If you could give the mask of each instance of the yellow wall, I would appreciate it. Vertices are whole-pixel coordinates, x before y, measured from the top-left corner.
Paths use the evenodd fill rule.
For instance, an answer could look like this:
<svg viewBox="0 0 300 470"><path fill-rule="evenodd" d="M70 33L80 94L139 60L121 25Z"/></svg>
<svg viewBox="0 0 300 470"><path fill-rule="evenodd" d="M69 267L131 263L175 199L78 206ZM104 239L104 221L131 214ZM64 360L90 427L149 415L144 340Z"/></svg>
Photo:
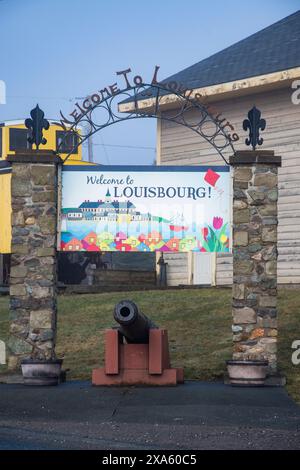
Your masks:
<svg viewBox="0 0 300 470"><path fill-rule="evenodd" d="M0 254L10 253L11 249L11 174L0 174ZM2 151L0 151L0 161L6 159L7 156L16 153L10 150L9 145L9 128L25 128L24 124L16 124L12 125L6 124L2 129ZM39 148L45 150L56 150L56 130L62 130L62 127L50 123L50 128L42 133L47 140L47 143ZM72 154L65 163L68 165L89 165L89 163L82 161L82 147L79 146L77 154ZM67 157L67 154L59 153L63 160Z"/></svg>
<svg viewBox="0 0 300 470"><path fill-rule="evenodd" d="M11 155L15 153L14 151L10 150L9 145L9 129L14 128L25 129L25 124L15 124L11 125L7 124L2 129L2 152L0 152L2 159L5 159L7 155ZM39 149L46 150L56 150L56 131L62 131L63 129L59 126L51 123L49 129L43 131L43 136L46 138L47 142L45 145L41 145ZM76 154L72 154L67 160L66 164L73 164L82 163L82 148L80 145ZM60 155L64 160L67 156L68 154L60 153Z"/></svg>
<svg viewBox="0 0 300 470"><path fill-rule="evenodd" d="M0 253L10 253L11 246L11 174L0 174Z"/></svg>

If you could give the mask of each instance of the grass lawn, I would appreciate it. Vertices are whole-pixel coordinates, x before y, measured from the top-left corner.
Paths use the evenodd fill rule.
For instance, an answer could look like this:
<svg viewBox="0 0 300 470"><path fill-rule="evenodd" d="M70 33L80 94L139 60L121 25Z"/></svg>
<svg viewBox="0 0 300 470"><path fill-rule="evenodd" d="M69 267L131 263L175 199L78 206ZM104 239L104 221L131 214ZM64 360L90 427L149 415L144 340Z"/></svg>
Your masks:
<svg viewBox="0 0 300 470"><path fill-rule="evenodd" d="M91 379L91 369L103 363L103 330L113 324L112 312L114 304L125 298L131 299L139 305L142 311L160 326L168 329L169 335L171 359L174 366L184 366L186 378L193 379L212 380L222 377L225 371L225 360L231 357L232 342L231 327L231 289L205 289L123 292L85 295L59 296L57 355L64 358L64 368L70 368L68 379ZM291 362L291 344L296 339L300 339L300 290L279 289L279 367L281 372L287 376L287 390L300 404L300 366L293 366ZM8 331L8 297L0 297L0 339L6 340Z"/></svg>

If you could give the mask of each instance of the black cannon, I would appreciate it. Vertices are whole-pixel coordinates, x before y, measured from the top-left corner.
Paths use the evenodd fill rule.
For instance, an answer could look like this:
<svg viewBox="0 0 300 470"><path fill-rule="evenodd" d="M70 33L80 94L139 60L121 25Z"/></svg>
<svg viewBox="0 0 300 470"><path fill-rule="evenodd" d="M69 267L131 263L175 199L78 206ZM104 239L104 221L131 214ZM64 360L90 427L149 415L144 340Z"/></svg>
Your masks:
<svg viewBox="0 0 300 470"><path fill-rule="evenodd" d="M168 334L166 329L159 328L139 310L138 306L134 302L127 300L123 300L116 305L114 309L114 318L120 326L105 330L105 367L93 369L92 381L93 385L109 386L114 385L164 385L168 386L183 382L183 368L171 368L169 353Z"/></svg>
<svg viewBox="0 0 300 470"><path fill-rule="evenodd" d="M118 329L128 343L148 343L149 337L149 330L157 327L154 323L141 312L135 303L129 300L123 300L116 305L114 309L114 318L119 325L120 325Z"/></svg>

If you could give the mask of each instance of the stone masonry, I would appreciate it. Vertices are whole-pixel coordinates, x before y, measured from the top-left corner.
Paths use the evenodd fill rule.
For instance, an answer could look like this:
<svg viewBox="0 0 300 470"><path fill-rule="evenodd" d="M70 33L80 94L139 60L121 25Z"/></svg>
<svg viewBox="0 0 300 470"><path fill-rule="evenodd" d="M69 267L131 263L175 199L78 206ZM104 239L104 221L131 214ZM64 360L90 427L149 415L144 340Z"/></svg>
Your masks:
<svg viewBox="0 0 300 470"><path fill-rule="evenodd" d="M30 153L11 156L7 159L12 164L12 245L10 291L10 335L8 343L8 365L11 370L18 367L22 358L29 357L41 360L55 358L56 315L56 244L57 222L57 175L60 158L50 153L43 151L34 151Z"/></svg>
<svg viewBox="0 0 300 470"><path fill-rule="evenodd" d="M274 156L272 151L240 151L230 161L234 169L233 190L234 190L233 207L233 320L232 328L234 345L233 360L244 359L256 360L267 359L269 363L269 374L275 374L277 365L277 269L277 213L278 183L277 176L278 168L281 164L281 157Z"/></svg>

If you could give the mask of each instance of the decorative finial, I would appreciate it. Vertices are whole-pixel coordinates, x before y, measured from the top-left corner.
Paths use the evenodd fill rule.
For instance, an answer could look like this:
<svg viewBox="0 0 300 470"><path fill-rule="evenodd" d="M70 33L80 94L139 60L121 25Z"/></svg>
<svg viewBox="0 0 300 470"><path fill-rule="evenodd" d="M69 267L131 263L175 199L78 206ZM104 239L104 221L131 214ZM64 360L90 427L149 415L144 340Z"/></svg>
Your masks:
<svg viewBox="0 0 300 470"><path fill-rule="evenodd" d="M44 112L39 108L38 103L36 106L30 113L32 119L29 118L25 120L25 127L31 130L31 135L28 139L28 142L36 145L38 150L40 144L45 145L47 141L43 136L43 129L48 130L50 125L48 120L44 119Z"/></svg>
<svg viewBox="0 0 300 470"><path fill-rule="evenodd" d="M246 146L252 145L253 150L255 150L257 145L262 145L264 139L259 136L259 130L264 131L266 126L266 120L261 118L261 111L254 106L248 113L248 119L243 120L243 128L245 131L249 130L249 137L245 139Z"/></svg>

